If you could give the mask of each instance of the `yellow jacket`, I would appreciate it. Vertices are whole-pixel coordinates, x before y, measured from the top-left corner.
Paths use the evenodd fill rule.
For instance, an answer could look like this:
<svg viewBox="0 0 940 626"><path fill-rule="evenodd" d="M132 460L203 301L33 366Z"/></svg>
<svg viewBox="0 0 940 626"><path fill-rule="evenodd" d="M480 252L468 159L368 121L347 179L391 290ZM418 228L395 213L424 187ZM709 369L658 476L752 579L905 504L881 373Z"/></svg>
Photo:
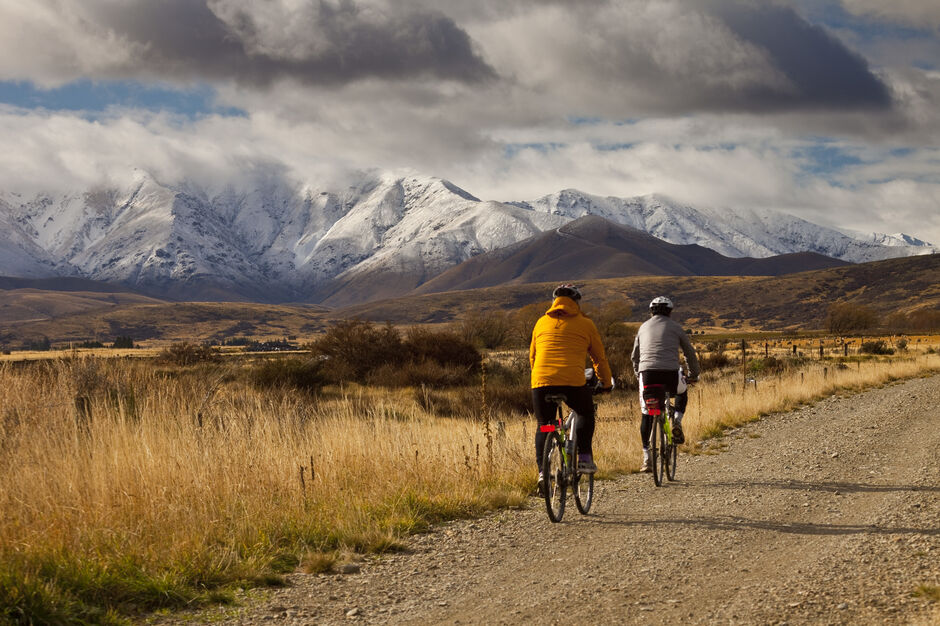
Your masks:
<svg viewBox="0 0 940 626"><path fill-rule="evenodd" d="M584 370L587 356L590 357L599 378L606 388L612 385L612 376L599 333L593 321L583 315L577 303L569 297L558 297L542 318L534 326L530 347L531 387L558 386L580 386L585 384Z"/></svg>

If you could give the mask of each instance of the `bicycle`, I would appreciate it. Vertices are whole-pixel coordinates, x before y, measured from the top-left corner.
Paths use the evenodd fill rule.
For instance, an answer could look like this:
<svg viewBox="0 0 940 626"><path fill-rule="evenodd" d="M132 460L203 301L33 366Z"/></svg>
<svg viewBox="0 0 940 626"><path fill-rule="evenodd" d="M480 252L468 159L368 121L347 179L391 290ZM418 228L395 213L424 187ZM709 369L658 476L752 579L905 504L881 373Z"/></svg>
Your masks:
<svg viewBox="0 0 940 626"><path fill-rule="evenodd" d="M674 442L672 428L674 421L674 409L669 392L663 384L645 385L643 397L648 413L652 418L652 430L650 435L649 448L650 460L654 482L657 487L661 486L664 474L669 481L675 481L677 461L677 446Z"/></svg>
<svg viewBox="0 0 940 626"><path fill-rule="evenodd" d="M594 491L594 473L581 473L577 468L579 451L577 439L577 427L580 416L574 411L570 411L567 420L563 418L565 395L546 395L546 401L556 403L555 422L540 426L540 430L548 434L544 444L541 470L544 480L542 495L545 499L546 509L550 520L554 523L560 522L564 514L568 487L570 486L577 509L583 515L587 515L593 503ZM593 393L598 393L602 390L593 385Z"/></svg>

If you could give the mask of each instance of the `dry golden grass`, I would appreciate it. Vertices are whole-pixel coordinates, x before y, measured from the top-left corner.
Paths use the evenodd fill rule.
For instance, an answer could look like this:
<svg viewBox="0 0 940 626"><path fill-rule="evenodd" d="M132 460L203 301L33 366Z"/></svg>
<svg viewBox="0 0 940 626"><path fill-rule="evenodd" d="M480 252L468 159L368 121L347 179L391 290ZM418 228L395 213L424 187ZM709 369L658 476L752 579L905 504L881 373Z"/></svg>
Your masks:
<svg viewBox="0 0 940 626"><path fill-rule="evenodd" d="M46 363L0 365L0 555L9 580L50 582L44 593L76 599L87 606L112 606L125 611L178 605L198 595L200 590L303 566L314 571L334 564L343 550L369 551L394 548L402 537L438 520L524 503L535 482L532 419L493 417L491 450L483 422L440 418L422 411L410 390L382 391L353 386L316 398L285 392L259 392L243 383L234 364L172 370L137 361L72 358ZM823 364L758 382L758 390L731 389L731 378L717 378L693 388L686 428L690 441L714 435L724 428L846 389L853 390L940 369L940 355L919 353L910 358L866 362L843 370ZM637 401L631 393L601 400L595 450L605 474L637 471L640 458ZM74 399L88 397L92 420L82 420ZM0 590L0 618L22 594L5 596Z"/></svg>

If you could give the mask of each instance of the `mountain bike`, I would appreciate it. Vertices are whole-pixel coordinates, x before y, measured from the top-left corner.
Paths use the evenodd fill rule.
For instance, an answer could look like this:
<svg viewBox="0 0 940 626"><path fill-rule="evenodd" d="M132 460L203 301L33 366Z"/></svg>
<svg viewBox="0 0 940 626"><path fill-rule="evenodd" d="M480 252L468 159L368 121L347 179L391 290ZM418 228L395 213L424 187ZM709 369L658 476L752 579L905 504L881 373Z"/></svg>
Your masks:
<svg viewBox="0 0 940 626"><path fill-rule="evenodd" d="M544 444L541 470L544 480L542 495L545 499L546 509L550 520L555 523L560 522L564 514L569 485L577 508L582 515L588 514L593 503L594 491L594 473L581 473L577 468L579 451L577 437L578 422L581 417L574 411L570 411L566 420L563 416L565 395L546 395L546 401L556 403L555 422L540 426L540 430L548 434ZM593 386L594 393L600 393L600 388Z"/></svg>
<svg viewBox="0 0 940 626"><path fill-rule="evenodd" d="M654 482L657 487L662 485L664 474L669 481L675 480L677 461L677 446L674 442L672 428L674 421L674 409L669 392L664 385L645 385L643 398L647 408L647 412L652 418L652 430L649 443L650 460Z"/></svg>

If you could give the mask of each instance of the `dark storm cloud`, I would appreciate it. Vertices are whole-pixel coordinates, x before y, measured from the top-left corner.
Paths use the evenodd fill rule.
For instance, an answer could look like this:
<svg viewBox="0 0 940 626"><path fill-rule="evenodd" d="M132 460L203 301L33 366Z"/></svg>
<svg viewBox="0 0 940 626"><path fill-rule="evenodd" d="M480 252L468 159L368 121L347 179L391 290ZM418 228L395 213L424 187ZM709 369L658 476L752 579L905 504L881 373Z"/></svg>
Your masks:
<svg viewBox="0 0 940 626"><path fill-rule="evenodd" d="M712 3L712 10L737 37L765 50L774 66L788 79L795 89L784 92L762 88L745 90L741 108L768 109L812 108L883 109L890 108L892 100L888 87L873 73L865 59L852 51L823 28L809 23L791 8L779 5L735 2Z"/></svg>
<svg viewBox="0 0 940 626"><path fill-rule="evenodd" d="M363 12L362 8L350 0L333 3L312 1L303 11L277 16L267 25L266 33L279 32L278 18L293 35L266 43L255 8L265 8L265 3L212 2L188 0L141 1L93 7L95 18L137 49L134 71L148 71L159 77L173 79L232 79L244 84L264 86L279 78L290 78L308 84L338 84L373 77L392 79L428 77L474 83L495 76L493 71L475 52L470 38L451 18L433 11L407 11L399 13Z"/></svg>

